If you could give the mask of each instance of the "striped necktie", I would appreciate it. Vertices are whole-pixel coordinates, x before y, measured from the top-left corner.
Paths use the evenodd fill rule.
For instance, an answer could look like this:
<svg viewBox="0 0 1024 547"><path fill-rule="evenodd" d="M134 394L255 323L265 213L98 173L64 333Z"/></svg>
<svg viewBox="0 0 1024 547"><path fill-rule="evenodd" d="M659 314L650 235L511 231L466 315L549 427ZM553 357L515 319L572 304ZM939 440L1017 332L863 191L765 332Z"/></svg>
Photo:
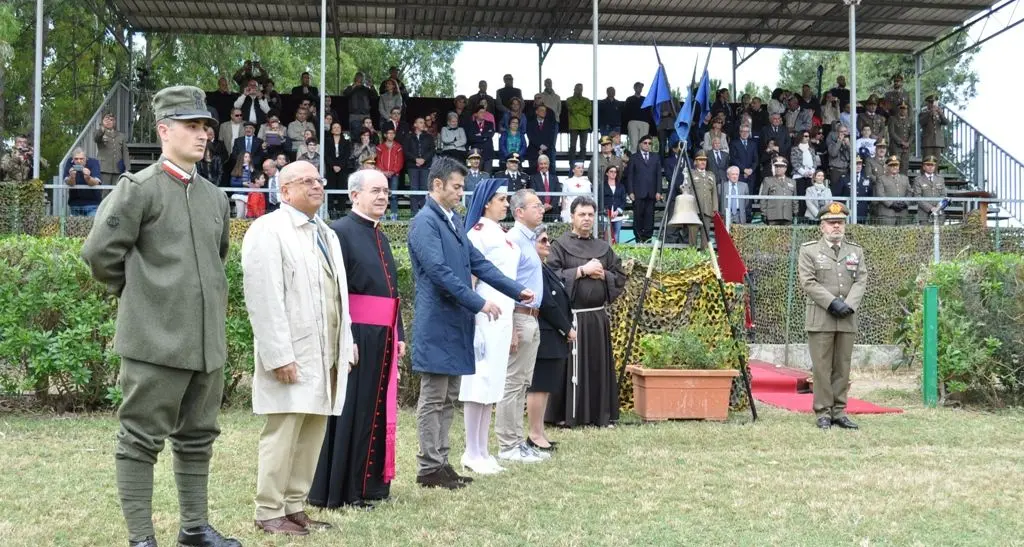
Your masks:
<svg viewBox="0 0 1024 547"><path fill-rule="evenodd" d="M331 266L330 257L327 247L322 237L318 226L314 218L307 221L314 227L315 239L317 245L324 257L328 266L333 274L333 267Z"/></svg>

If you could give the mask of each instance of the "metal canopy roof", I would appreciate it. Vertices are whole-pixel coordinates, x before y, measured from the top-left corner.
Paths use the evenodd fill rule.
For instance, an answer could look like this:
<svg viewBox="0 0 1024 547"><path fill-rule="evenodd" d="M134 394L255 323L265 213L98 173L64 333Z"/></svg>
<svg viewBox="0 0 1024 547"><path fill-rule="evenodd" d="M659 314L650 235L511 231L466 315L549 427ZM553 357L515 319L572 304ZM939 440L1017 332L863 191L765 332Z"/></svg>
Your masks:
<svg viewBox="0 0 1024 547"><path fill-rule="evenodd" d="M770 47L815 50L844 50L848 48L848 8L839 0L796 1L778 0L602 0L599 4L600 43L678 46L709 46ZM592 43L592 0L328 0L328 36L537 43ZM111 0L133 28L143 31L209 34L232 34L318 37L321 0ZM862 0L857 10L857 48L862 51L913 52L993 5L994 0Z"/></svg>

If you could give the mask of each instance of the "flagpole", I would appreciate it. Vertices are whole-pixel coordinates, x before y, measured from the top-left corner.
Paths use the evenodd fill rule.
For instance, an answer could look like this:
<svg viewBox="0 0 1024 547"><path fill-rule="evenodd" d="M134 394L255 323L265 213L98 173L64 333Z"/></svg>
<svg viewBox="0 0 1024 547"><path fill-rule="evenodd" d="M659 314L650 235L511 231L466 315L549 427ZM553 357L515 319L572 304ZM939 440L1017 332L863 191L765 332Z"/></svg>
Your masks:
<svg viewBox="0 0 1024 547"><path fill-rule="evenodd" d="M620 391L625 378L625 369L631 358L638 325L650 287L654 266L661 252L668 222L669 212L681 167L685 164L687 169L686 179L692 184L693 179L689 156L686 150L689 134L686 139L681 139L684 144L680 156L673 171L666 201L666 206L662 216L659 237L656 238L631 323L624 356L623 367L618 378L618 387ZM716 277L720 298L726 313L726 318L733 339L739 340L739 333L732 321L732 308L728 301L723 280L715 252L710 242L710 233L703 219L703 212L697 199L698 214L701 220L701 227L707 245L712 267ZM752 421L757 421L757 412L751 389L749 368L745 356L739 355L739 361L741 376L751 409ZM711 52L709 47L703 74L706 74ZM674 103L669 101L674 117L678 115ZM692 86L689 92L692 100L693 95ZM667 85L667 74L662 71Z"/></svg>

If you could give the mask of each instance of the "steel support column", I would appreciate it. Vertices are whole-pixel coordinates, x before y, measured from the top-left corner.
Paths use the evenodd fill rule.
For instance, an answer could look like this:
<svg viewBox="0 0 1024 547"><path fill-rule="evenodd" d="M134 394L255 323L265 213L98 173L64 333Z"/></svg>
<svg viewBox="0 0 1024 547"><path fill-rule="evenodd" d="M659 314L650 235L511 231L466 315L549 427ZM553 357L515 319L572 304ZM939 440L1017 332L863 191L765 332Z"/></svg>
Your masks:
<svg viewBox="0 0 1024 547"><path fill-rule="evenodd" d="M921 157L921 136L920 127L917 122L918 116L921 111L922 91L922 72L923 62L921 54L919 53L914 55L915 77L915 87L914 112L912 118L914 128L915 142L915 157Z"/></svg>
<svg viewBox="0 0 1024 547"><path fill-rule="evenodd" d="M43 61L43 36L44 14L44 0L36 0L36 25L35 48L33 104L33 163L32 167L33 179L38 179L40 175L41 137L42 128L41 123L41 97Z"/></svg>
<svg viewBox="0 0 1024 547"><path fill-rule="evenodd" d="M736 101L739 96L737 84L737 47L735 46L730 47L731 54L732 76L732 88L731 93L733 101Z"/></svg>
<svg viewBox="0 0 1024 547"><path fill-rule="evenodd" d="M851 124L850 133L851 147L850 145L849 173L850 202L849 206L850 214L849 222L856 223L857 215L857 182L856 163L857 151L854 145L857 128L857 75L856 52L856 8L861 0L843 0L849 6L849 35L850 75Z"/></svg>

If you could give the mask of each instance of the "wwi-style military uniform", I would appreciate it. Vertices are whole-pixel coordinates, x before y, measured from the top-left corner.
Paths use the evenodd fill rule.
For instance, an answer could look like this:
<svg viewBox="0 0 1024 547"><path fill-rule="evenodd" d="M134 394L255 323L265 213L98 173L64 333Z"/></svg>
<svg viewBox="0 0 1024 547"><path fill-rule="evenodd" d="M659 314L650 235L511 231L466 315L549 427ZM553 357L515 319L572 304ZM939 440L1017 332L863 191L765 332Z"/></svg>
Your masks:
<svg viewBox="0 0 1024 547"><path fill-rule="evenodd" d="M762 200L761 205L761 210L767 224L791 224L796 206L793 200ZM763 179L759 195L774 196L796 196L796 184L794 180L785 176L779 177L772 176Z"/></svg>
<svg viewBox="0 0 1024 547"><path fill-rule="evenodd" d="M115 189L100 205L95 221L81 253L96 280L105 284L119 298L114 349L121 355L120 385L124 396L118 415L120 423L115 458L118 489L132 545L155 545L152 516L153 468L168 436L172 442L175 478L179 495L182 545L241 545L216 533L207 523L207 485L212 446L219 433L217 417L222 397L224 379L222 370L226 357L225 321L228 295L225 267L229 243L229 203L224 193L211 182L162 158L140 173L122 175ZM162 89L152 99L156 119L203 120L215 125L206 108L204 93L197 88L184 86Z"/></svg>
<svg viewBox="0 0 1024 547"><path fill-rule="evenodd" d="M900 225L907 224L909 219L908 210L909 203L903 199L913 196L908 177L901 174L891 175L885 174L877 178L876 191L876 196L889 199L882 201L878 211L879 223L885 225ZM898 165L898 160L892 156L886 166Z"/></svg>
<svg viewBox="0 0 1024 547"><path fill-rule="evenodd" d="M832 423L847 417L845 412L853 347L858 329L857 310L861 305L867 282L867 271L863 247L844 239L835 246L822 236L821 240L804 243L799 250L798 269L799 284L807 295L805 325L813 370L813 410L818 418L828 418ZM825 220L846 220L848 209L835 201L822 211L818 218Z"/></svg>
<svg viewBox="0 0 1024 547"><path fill-rule="evenodd" d="M113 128L109 129L101 126L94 134L94 140L97 145L97 155L100 162L103 185L112 185L116 184L119 174L128 170L130 161L129 153L126 136Z"/></svg>
<svg viewBox="0 0 1024 547"><path fill-rule="evenodd" d="M921 198L939 198L935 201L921 201L917 202L917 223L924 225L932 223L931 215L932 211L937 209L942 198L947 197L947 190L945 186L943 176L937 173L929 174L923 172L915 178L912 190L913 196ZM926 157L923 164L935 164L937 158L931 157Z"/></svg>
<svg viewBox="0 0 1024 547"><path fill-rule="evenodd" d="M712 172L706 170L693 170L693 179L692 186L694 194L699 204L700 210L703 214L701 218L708 230L709 234L714 232L712 222L714 213L719 209L719 198L715 176ZM701 235L703 230L698 226L688 226L688 234L691 245L697 246L696 241L701 241L699 246L702 250L707 244ZM696 159L707 159L702 151Z"/></svg>

